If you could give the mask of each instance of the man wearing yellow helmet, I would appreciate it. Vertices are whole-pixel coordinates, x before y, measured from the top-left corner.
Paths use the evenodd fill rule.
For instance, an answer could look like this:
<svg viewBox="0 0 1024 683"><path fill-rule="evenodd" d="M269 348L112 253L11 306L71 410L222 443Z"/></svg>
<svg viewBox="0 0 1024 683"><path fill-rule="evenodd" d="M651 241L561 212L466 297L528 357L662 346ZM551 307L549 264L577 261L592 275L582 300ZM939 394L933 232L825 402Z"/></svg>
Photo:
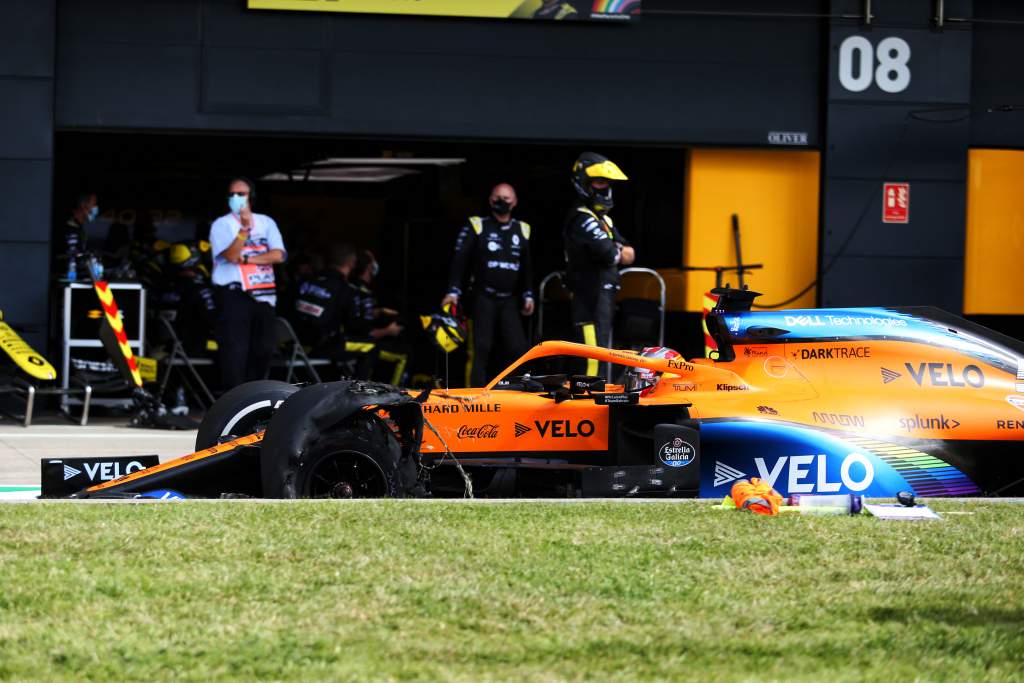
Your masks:
<svg viewBox="0 0 1024 683"><path fill-rule="evenodd" d="M608 213L613 205L612 182L628 180L625 175L613 162L601 155L589 152L582 154L573 165L572 180L578 199L566 220L563 236L567 264L566 271L567 283L573 295L572 318L582 342L594 345L608 346L616 295L619 288L619 268L632 264L635 258L635 251L615 227ZM597 368L588 368L588 372L594 373Z"/></svg>

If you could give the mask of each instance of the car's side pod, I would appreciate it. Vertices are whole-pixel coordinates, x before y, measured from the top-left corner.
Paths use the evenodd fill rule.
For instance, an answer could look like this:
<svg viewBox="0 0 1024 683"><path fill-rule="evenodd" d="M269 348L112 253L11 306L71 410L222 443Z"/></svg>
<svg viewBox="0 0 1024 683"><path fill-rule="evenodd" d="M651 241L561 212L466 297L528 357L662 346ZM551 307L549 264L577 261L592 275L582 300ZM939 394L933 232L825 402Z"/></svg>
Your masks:
<svg viewBox="0 0 1024 683"><path fill-rule="evenodd" d="M267 429L260 458L263 495L268 498L295 498L304 495L297 486L295 474L302 458L319 440L337 430L356 427L368 430L386 429L373 409L383 409L398 431L394 434L400 452L394 474L394 491L401 496L413 490L418 474L419 451L422 438L424 422L421 405L412 397L391 385L360 381L340 381L317 384L302 389L287 399L275 413ZM390 440L389 448L395 448L394 440Z"/></svg>

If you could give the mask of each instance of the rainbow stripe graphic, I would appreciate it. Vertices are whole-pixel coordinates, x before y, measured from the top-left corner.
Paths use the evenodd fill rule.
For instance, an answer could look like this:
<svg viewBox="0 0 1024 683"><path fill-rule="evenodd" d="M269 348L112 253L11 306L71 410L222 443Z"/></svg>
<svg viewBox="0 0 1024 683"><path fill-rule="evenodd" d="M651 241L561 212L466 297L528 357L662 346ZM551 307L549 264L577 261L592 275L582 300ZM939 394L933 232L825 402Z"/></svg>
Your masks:
<svg viewBox="0 0 1024 683"><path fill-rule="evenodd" d="M843 435L842 439L877 456L896 470L913 489L914 494L920 496L970 496L977 495L982 492L967 476L952 466L933 456L914 449L895 444L860 437Z"/></svg>
<svg viewBox="0 0 1024 683"><path fill-rule="evenodd" d="M607 14L629 14L640 7L641 0L594 0L592 8L592 13Z"/></svg>

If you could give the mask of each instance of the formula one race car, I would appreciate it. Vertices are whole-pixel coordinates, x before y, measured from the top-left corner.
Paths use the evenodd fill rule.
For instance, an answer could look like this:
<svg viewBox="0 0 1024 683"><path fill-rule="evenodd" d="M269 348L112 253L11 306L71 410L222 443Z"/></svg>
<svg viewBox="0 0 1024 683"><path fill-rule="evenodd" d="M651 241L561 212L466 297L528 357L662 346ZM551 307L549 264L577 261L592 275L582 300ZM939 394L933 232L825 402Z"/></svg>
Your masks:
<svg viewBox="0 0 1024 683"><path fill-rule="evenodd" d="M417 396L387 385L345 380L300 388L268 380L244 385L224 395L206 416L198 435L197 452L81 491L79 497L135 495L157 489L173 489L195 496L243 495L272 498L462 495L468 490L488 496L695 496L721 498L736 479L759 475L783 494L846 492L888 497L902 490L925 496L1024 493L1024 344L932 308L877 308L751 312L755 292L725 289L705 322L718 347L716 359L685 360L666 348L643 353L560 342L540 343L484 388L425 392ZM567 370L582 364L608 363L607 372L574 375Z"/></svg>

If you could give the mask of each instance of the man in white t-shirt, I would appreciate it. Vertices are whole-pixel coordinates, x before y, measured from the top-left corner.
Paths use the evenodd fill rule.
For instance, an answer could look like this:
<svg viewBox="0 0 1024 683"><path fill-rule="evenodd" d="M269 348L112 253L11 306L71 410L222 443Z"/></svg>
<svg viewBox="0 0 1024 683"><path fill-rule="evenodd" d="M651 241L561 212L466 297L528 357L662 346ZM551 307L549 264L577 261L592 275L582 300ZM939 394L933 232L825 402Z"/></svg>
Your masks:
<svg viewBox="0 0 1024 683"><path fill-rule="evenodd" d="M251 212L256 188L248 178L237 177L228 184L228 203L230 212L214 221L210 231L210 241L214 258L212 281L216 287L218 318L215 334L218 344L218 358L223 390L228 390L244 382L261 379L265 376L273 353L276 294L273 265L285 262L286 250L276 222L268 216Z"/></svg>

